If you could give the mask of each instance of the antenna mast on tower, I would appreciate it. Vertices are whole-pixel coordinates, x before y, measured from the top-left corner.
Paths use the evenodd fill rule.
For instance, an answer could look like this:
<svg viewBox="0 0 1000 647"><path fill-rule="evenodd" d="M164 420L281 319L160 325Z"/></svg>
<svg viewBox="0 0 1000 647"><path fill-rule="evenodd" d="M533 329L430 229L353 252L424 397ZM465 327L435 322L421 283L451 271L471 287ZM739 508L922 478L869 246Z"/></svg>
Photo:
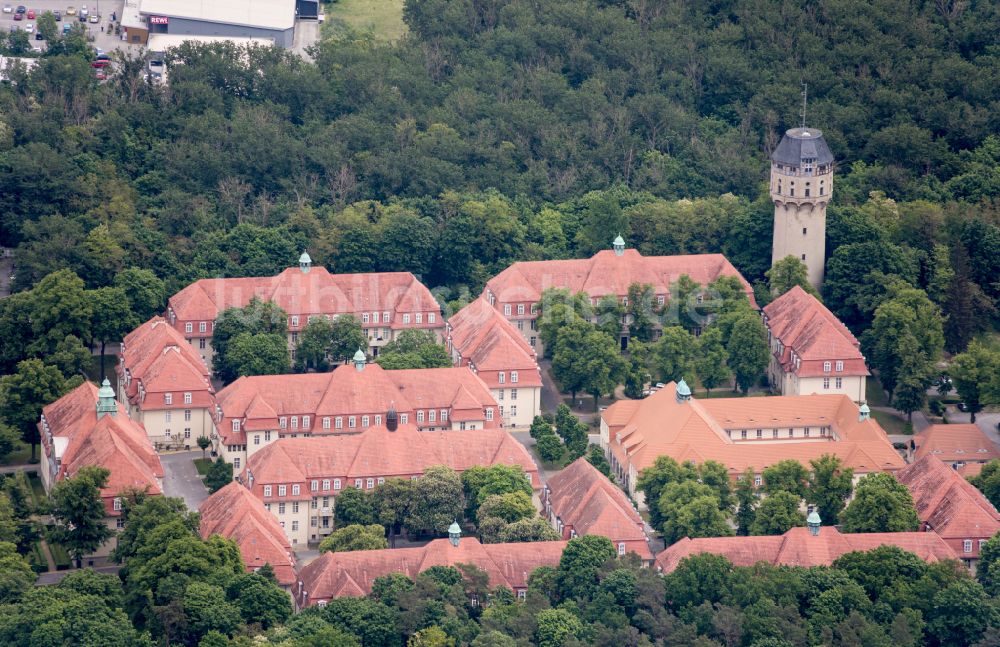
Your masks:
<svg viewBox="0 0 1000 647"><path fill-rule="evenodd" d="M807 127L806 126L807 94L808 90L808 84L803 82L802 87L803 89L801 93L802 97L801 126L803 128Z"/></svg>

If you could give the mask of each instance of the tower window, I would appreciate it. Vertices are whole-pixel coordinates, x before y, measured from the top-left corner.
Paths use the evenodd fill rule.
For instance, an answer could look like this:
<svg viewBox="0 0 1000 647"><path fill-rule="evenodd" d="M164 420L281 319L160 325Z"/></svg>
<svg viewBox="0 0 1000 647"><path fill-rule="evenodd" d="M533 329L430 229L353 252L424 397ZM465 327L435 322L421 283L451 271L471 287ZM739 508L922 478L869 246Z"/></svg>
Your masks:
<svg viewBox="0 0 1000 647"><path fill-rule="evenodd" d="M806 187L808 188L805 188L805 197L810 197L810 188Z"/></svg>
<svg viewBox="0 0 1000 647"><path fill-rule="evenodd" d="M793 185L790 189L789 194L790 196L794 197L795 195L795 190Z"/></svg>
<svg viewBox="0 0 1000 647"><path fill-rule="evenodd" d="M806 255L804 254L801 255L801 260L804 261L806 260Z"/></svg>
<svg viewBox="0 0 1000 647"><path fill-rule="evenodd" d="M802 234L805 235L807 234L807 228L804 227L802 230Z"/></svg>

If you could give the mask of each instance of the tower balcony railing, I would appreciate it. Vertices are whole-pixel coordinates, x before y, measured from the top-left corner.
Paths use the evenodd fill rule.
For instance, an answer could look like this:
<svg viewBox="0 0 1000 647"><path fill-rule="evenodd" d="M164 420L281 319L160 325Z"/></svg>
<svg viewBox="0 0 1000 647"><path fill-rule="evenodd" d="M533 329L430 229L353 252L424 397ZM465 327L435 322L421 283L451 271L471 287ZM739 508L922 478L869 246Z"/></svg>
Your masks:
<svg viewBox="0 0 1000 647"><path fill-rule="evenodd" d="M832 175L832 167L829 165L825 165L810 167L793 167L782 165L772 164L772 171L783 176L794 177L815 177L819 176Z"/></svg>

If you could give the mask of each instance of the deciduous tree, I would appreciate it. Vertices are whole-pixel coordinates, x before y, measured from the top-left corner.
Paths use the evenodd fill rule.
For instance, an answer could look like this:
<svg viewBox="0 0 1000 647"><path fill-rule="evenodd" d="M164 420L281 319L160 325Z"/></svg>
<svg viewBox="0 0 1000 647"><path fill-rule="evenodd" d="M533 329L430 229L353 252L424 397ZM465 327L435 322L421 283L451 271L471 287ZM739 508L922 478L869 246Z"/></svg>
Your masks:
<svg viewBox="0 0 1000 647"><path fill-rule="evenodd" d="M57 524L51 535L56 542L62 543L73 556L78 568L81 568L83 556L92 554L114 534L105 521L106 512L101 496L101 489L105 487L110 473L106 468L89 466L80 469L77 473L56 483L52 491L52 514Z"/></svg>
<svg viewBox="0 0 1000 647"><path fill-rule="evenodd" d="M799 286L808 293L818 297L819 295L809 282L806 265L799 259L794 256L789 255L775 263L765 274L768 280L771 292L776 297L782 295L795 286Z"/></svg>
<svg viewBox="0 0 1000 647"><path fill-rule="evenodd" d="M0 414L9 425L20 431L23 441L31 445L31 460L35 461L36 447L40 440L37 425L43 407L54 401L66 393L69 388L66 378L55 367L45 365L38 358L21 361L17 366L17 373L0 377Z"/></svg>
<svg viewBox="0 0 1000 647"><path fill-rule="evenodd" d="M915 531L920 524L910 491L891 475L884 473L871 473L861 478L855 490L855 496L840 517L844 532L896 532Z"/></svg>
<svg viewBox="0 0 1000 647"><path fill-rule="evenodd" d="M808 478L808 486L805 497L808 502L816 506L816 510L824 525L835 525L838 521L841 513L853 489L853 469L843 466L842 462L836 455L826 454L817 459L811 459L810 464L812 469Z"/></svg>
<svg viewBox="0 0 1000 647"><path fill-rule="evenodd" d="M762 500L757 509L755 519L750 528L750 535L781 535L793 527L806 525L806 518L799 508L801 501L800 497L795 494L784 491L778 491L770 494Z"/></svg>
<svg viewBox="0 0 1000 647"><path fill-rule="evenodd" d="M340 527L320 542L319 548L320 552L344 552L362 550L372 550L389 548L385 533L385 528L379 524L366 525L353 524Z"/></svg>

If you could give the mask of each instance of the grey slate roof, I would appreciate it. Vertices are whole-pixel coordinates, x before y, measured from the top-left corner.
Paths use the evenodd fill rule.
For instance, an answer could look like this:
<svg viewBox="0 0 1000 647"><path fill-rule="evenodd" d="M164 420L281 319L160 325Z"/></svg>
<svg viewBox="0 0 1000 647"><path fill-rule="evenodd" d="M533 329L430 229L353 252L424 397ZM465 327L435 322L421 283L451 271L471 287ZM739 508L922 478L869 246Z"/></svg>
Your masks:
<svg viewBox="0 0 1000 647"><path fill-rule="evenodd" d="M778 146L770 156L774 162L796 166L800 166L804 158L814 159L816 164L829 164L833 162L834 158L820 130L808 128L792 128L787 131Z"/></svg>

